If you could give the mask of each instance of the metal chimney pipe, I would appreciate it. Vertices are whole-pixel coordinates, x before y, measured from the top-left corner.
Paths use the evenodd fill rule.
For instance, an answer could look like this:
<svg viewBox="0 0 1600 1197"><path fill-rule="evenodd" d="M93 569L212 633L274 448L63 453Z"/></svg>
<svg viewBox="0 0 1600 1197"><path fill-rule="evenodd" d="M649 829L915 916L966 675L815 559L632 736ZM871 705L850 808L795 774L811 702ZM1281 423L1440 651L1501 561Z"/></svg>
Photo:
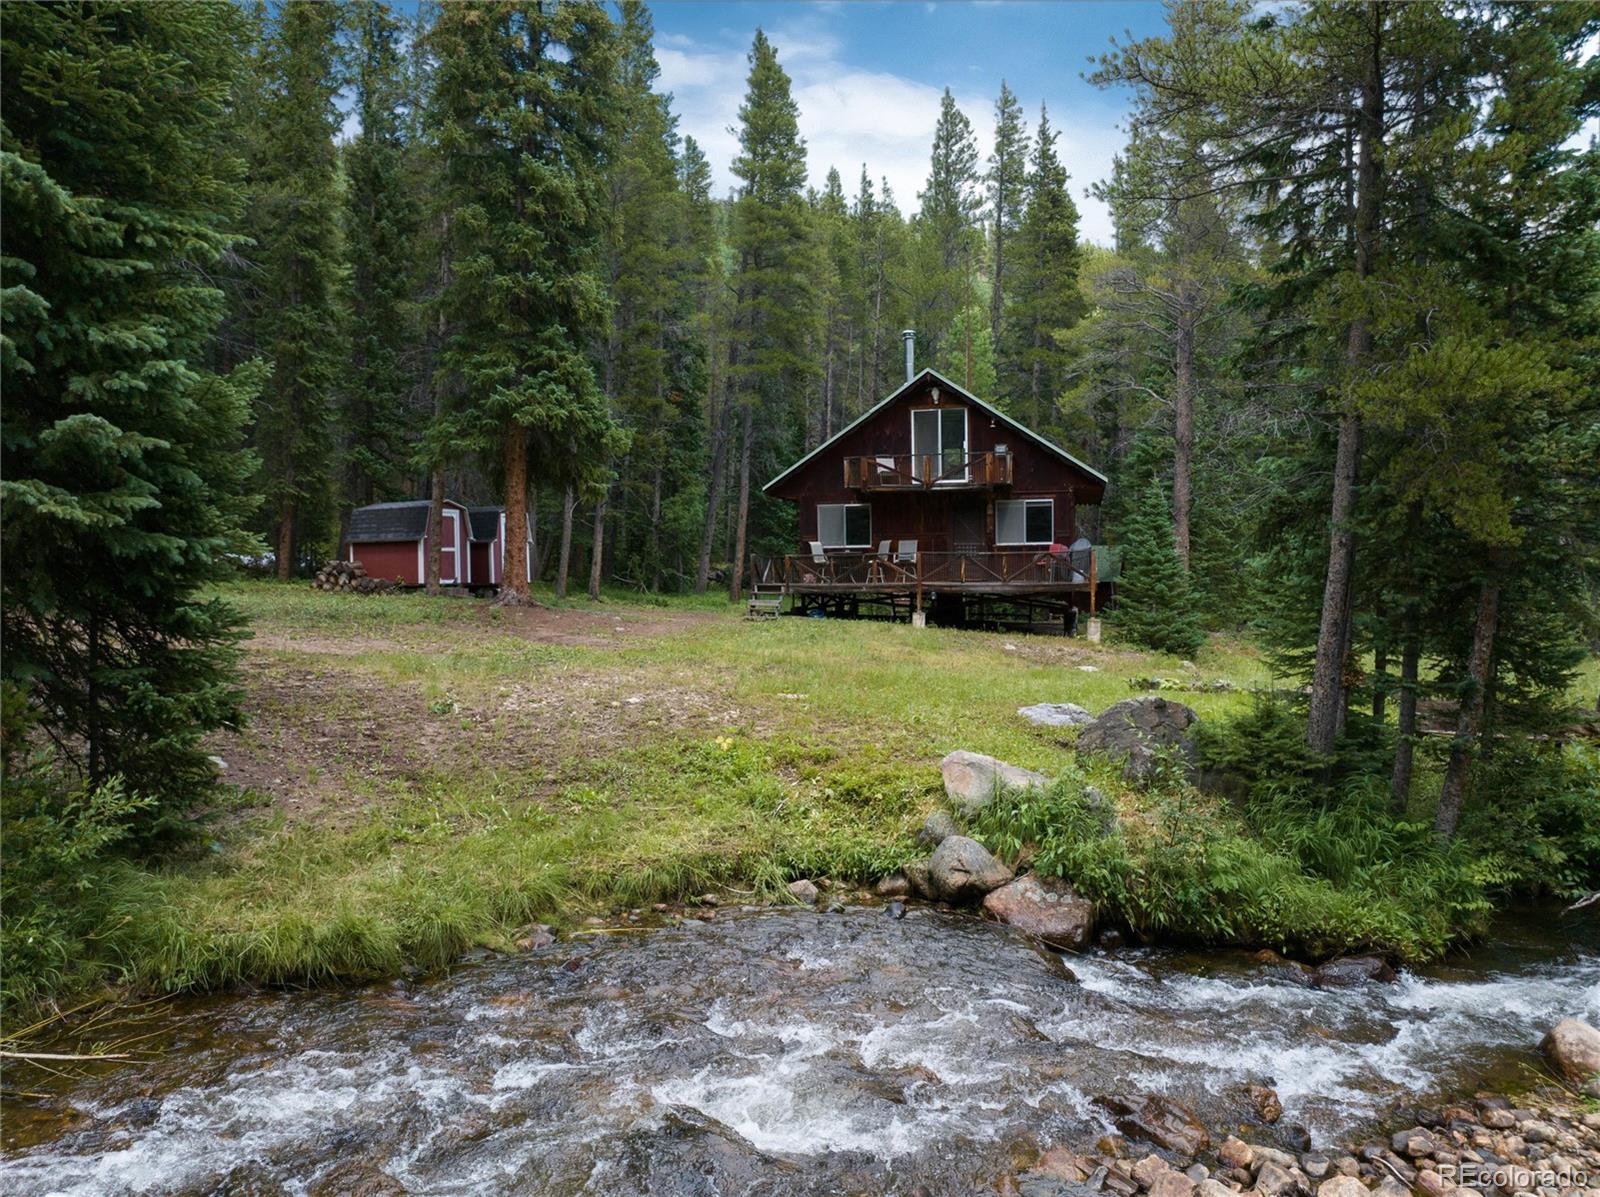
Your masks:
<svg viewBox="0 0 1600 1197"><path fill-rule="evenodd" d="M914 329L905 329L901 334L904 344L905 374L905 381L910 382L914 376L915 344L916 334Z"/></svg>

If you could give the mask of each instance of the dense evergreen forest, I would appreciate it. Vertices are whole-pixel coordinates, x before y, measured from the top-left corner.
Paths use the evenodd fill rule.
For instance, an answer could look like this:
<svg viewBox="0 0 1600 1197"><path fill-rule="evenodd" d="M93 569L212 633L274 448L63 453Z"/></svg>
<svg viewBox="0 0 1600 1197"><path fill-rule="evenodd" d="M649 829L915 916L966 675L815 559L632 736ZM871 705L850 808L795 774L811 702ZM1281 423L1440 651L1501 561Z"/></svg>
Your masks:
<svg viewBox="0 0 1600 1197"><path fill-rule="evenodd" d="M168 835L209 782L203 735L238 723L237 616L207 588L246 561L298 578L337 551L352 506L402 497L505 503L510 520L507 601L519 599L524 522L537 577L568 590L739 591L750 552L793 549L793 508L761 496L760 484L892 391L902 378L899 330L916 329L919 358L1107 472L1113 484L1090 532L1123 548L1121 635L1188 656L1212 629L1257 636L1299 693L1291 737L1261 725L1292 767L1380 778L1402 810L1418 766L1419 705L1444 703L1454 727L1437 760L1435 829L1451 836L1478 775L1572 718L1571 682L1600 626L1600 156L1591 131L1600 106L1600 9L1582 4L1316 2L1263 10L1237 0L1172 0L1167 36L1105 47L1094 80L1132 95L1126 147L1095 192L1115 214L1115 245L1085 243L1072 190L1089 182L1058 152L1057 113L1031 109L997 78L993 112L964 113L945 91L921 193L897 197L867 161L813 186L781 46L754 32L731 195L715 195L708 161L659 90L647 7L515 0L398 8L285 0L264 4L12 4L4 11L4 613L8 772L59 796L59 769L91 788L27 808L67 854ZM979 157L975 121L993 121L993 153Z"/></svg>

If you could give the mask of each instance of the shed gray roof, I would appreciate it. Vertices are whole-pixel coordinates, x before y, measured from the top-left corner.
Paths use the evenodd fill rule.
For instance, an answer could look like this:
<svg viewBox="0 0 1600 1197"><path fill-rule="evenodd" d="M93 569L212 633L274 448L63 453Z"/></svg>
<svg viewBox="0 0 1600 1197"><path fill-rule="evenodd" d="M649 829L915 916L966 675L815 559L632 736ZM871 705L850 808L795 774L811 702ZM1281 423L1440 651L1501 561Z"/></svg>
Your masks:
<svg viewBox="0 0 1600 1197"><path fill-rule="evenodd" d="M353 543L373 543L418 541L425 537L430 502L426 500L415 500L374 504L354 509L351 516L348 540Z"/></svg>
<svg viewBox="0 0 1600 1197"><path fill-rule="evenodd" d="M475 506L468 509L470 533L470 540L475 541L493 541L498 535L500 516L504 509L499 506Z"/></svg>

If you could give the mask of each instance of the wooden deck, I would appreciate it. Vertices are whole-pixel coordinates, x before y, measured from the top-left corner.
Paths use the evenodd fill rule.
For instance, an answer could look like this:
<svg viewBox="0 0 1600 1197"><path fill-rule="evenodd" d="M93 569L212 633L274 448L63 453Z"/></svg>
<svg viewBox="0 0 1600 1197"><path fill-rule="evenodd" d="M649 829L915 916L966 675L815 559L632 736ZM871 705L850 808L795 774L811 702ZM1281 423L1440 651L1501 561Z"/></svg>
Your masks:
<svg viewBox="0 0 1600 1197"><path fill-rule="evenodd" d="M937 621L970 625L996 622L994 612L1007 607L1025 612L1030 620L1067 618L1070 626L1079 611L1095 614L1099 578L1095 549L1064 553L1025 549L970 552L919 552L906 556L868 552L837 552L753 558L751 576L755 592L789 599L790 613L856 616L865 608L879 608L895 619L931 610Z"/></svg>

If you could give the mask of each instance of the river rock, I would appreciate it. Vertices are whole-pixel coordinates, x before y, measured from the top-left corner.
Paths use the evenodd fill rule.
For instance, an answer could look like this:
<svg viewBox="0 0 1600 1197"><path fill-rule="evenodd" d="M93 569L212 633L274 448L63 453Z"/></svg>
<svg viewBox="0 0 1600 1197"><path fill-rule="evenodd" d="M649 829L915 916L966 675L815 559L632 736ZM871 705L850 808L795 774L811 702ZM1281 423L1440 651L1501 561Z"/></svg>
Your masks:
<svg viewBox="0 0 1600 1197"><path fill-rule="evenodd" d="M1049 787L1049 779L1038 773L1009 764L987 755L960 750L947 754L940 763L947 796L964 816L970 816L989 803L1004 790L1020 790Z"/></svg>
<svg viewBox="0 0 1600 1197"><path fill-rule="evenodd" d="M980 843L965 836L951 836L944 840L935 851L929 862L930 884L938 898L955 905L979 901L988 893L1012 880L1013 872L993 857Z"/></svg>
<svg viewBox="0 0 1600 1197"><path fill-rule="evenodd" d="M1194 1197L1195 1183L1185 1175L1169 1167L1155 1178L1149 1189L1150 1197Z"/></svg>
<svg viewBox="0 0 1600 1197"><path fill-rule="evenodd" d="M890 899L903 899L910 896L911 887L908 879L903 872L895 872L880 879L875 886L875 892L878 897Z"/></svg>
<svg viewBox="0 0 1600 1197"><path fill-rule="evenodd" d="M1057 1145L1044 1151L1035 1167L1036 1171L1056 1179L1076 1183L1084 1182L1096 1168L1094 1162L1072 1151L1065 1146Z"/></svg>
<svg viewBox="0 0 1600 1197"><path fill-rule="evenodd" d="M1080 732L1077 744L1079 752L1100 753L1125 759L1124 778L1130 781L1146 781L1153 775L1156 751L1172 748L1177 750L1192 781L1195 768L1195 747L1191 730L1199 717L1190 707L1158 696L1146 696L1124 700L1113 705Z"/></svg>
<svg viewBox="0 0 1600 1197"><path fill-rule="evenodd" d="M987 915L1036 938L1053 948L1076 951L1088 947L1094 928L1095 904L1077 896L1071 887L1057 881L1028 874L992 891L984 898L983 909Z"/></svg>
<svg viewBox="0 0 1600 1197"><path fill-rule="evenodd" d="M1339 1175L1322 1182L1317 1189L1317 1197L1368 1197L1368 1191L1363 1183L1354 1177Z"/></svg>
<svg viewBox="0 0 1600 1197"><path fill-rule="evenodd" d="M1391 1176L1384 1176L1379 1183L1371 1192L1371 1197L1412 1197L1410 1186Z"/></svg>
<svg viewBox="0 0 1600 1197"><path fill-rule="evenodd" d="M1093 722L1095 717L1089 710L1077 704L1071 703L1041 703L1019 708L1017 713L1035 724L1046 726L1081 726Z"/></svg>
<svg viewBox="0 0 1600 1197"><path fill-rule="evenodd" d="M1541 1043L1541 1049L1555 1070L1566 1079L1581 1083L1600 1073L1600 1030L1576 1018L1564 1018L1546 1034Z"/></svg>
<svg viewBox="0 0 1600 1197"><path fill-rule="evenodd" d="M1279 1096L1273 1087L1257 1084L1246 1084L1245 1092L1261 1121L1271 1124L1277 1122L1282 1115L1283 1109Z"/></svg>
<svg viewBox="0 0 1600 1197"><path fill-rule="evenodd" d="M1113 1124L1126 1136L1151 1143L1180 1155L1191 1157L1208 1147L1211 1139L1204 1127L1187 1108L1176 1102L1153 1094L1101 1095L1094 1100L1111 1114Z"/></svg>
<svg viewBox="0 0 1600 1197"><path fill-rule="evenodd" d="M1434 1145L1427 1133L1420 1126L1397 1132L1391 1136L1391 1147L1395 1152L1415 1158L1430 1156L1434 1150Z"/></svg>
<svg viewBox="0 0 1600 1197"><path fill-rule="evenodd" d="M937 894L931 881L930 860L922 859L909 862L901 868L913 893L927 899L937 899Z"/></svg>
<svg viewBox="0 0 1600 1197"><path fill-rule="evenodd" d="M808 879L799 879L789 883L787 889L790 895L801 903L813 905L817 902L819 895L818 887Z"/></svg>
<svg viewBox="0 0 1600 1197"><path fill-rule="evenodd" d="M1282 1167L1276 1163L1269 1160L1263 1162L1255 1177L1254 1191L1264 1197L1284 1197L1305 1187L1303 1178L1294 1170Z"/></svg>
<svg viewBox="0 0 1600 1197"><path fill-rule="evenodd" d="M1235 1197L1235 1191L1226 1184L1213 1178L1202 1181L1198 1184L1196 1191L1196 1197Z"/></svg>
<svg viewBox="0 0 1600 1197"><path fill-rule="evenodd" d="M1254 1154L1252 1147L1236 1137L1229 1135L1218 1149L1218 1158L1221 1163L1230 1168L1248 1169L1253 1162Z"/></svg>
<svg viewBox="0 0 1600 1197"><path fill-rule="evenodd" d="M959 833L960 829L948 811L936 810L928 815L917 837L919 841L931 847L937 847L943 840Z"/></svg>
<svg viewBox="0 0 1600 1197"><path fill-rule="evenodd" d="M1395 972L1381 957L1373 956L1339 957L1325 963L1313 971L1313 983L1321 988L1353 986L1369 982L1393 982L1396 978Z"/></svg>
<svg viewBox="0 0 1600 1197"><path fill-rule="evenodd" d="M310 1186L309 1193L314 1197L405 1197L407 1190L401 1182L372 1164L356 1161L347 1161L336 1165Z"/></svg>

